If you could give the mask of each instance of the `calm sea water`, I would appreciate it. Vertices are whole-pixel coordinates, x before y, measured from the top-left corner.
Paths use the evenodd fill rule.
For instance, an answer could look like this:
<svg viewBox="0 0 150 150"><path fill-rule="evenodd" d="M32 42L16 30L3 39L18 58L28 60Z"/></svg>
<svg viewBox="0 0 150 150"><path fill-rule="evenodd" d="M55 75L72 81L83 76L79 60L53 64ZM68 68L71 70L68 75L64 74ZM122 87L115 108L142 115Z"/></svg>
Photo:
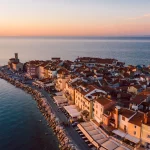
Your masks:
<svg viewBox="0 0 150 150"><path fill-rule="evenodd" d="M105 58L115 58L126 63L127 64L143 64L147 65L150 64L150 38L148 37L144 37L128 38L122 37L124 38L0 38L0 63L1 65L6 64L9 58L13 57L14 53L18 51L20 59L23 62L28 61L34 59L40 59L47 60L51 58L52 57L60 57L63 59L68 59L73 60L79 56L93 56Z"/></svg>
<svg viewBox="0 0 150 150"><path fill-rule="evenodd" d="M2 79L0 79L0 150L58 150L58 143L55 136L54 136L52 130L47 127L46 122L37 107L35 102L30 95L26 94L25 92L21 90L16 88ZM45 135L45 133L47 133L50 135ZM43 120L40 123L39 120Z"/></svg>

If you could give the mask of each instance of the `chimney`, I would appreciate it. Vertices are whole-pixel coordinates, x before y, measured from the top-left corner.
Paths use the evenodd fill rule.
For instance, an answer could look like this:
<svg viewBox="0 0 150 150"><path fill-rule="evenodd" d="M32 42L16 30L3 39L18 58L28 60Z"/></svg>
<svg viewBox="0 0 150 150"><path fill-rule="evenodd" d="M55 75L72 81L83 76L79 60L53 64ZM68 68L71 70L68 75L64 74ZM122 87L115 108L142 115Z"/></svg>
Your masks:
<svg viewBox="0 0 150 150"><path fill-rule="evenodd" d="M15 59L18 60L18 53L15 53Z"/></svg>
<svg viewBox="0 0 150 150"><path fill-rule="evenodd" d="M147 124L148 120L148 113L144 113L144 123Z"/></svg>

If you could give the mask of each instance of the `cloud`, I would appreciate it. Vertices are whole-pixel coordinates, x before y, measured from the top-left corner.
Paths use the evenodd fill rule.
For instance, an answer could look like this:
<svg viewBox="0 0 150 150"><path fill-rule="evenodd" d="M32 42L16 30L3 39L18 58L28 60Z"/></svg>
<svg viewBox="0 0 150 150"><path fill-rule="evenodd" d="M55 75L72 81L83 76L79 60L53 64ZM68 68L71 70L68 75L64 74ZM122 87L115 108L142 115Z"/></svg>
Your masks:
<svg viewBox="0 0 150 150"><path fill-rule="evenodd" d="M143 16L133 17L127 19L129 20L136 20L145 18L150 17L150 12L149 14L144 14Z"/></svg>

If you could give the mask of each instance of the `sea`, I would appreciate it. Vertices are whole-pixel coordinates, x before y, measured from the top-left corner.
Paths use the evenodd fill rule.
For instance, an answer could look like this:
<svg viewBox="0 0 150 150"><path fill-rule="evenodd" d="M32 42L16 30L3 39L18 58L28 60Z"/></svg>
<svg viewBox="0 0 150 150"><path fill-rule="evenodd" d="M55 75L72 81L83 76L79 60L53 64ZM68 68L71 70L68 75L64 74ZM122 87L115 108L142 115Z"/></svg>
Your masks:
<svg viewBox="0 0 150 150"><path fill-rule="evenodd" d="M49 60L53 57L59 57L64 60L70 60L74 61L78 57L86 56L90 57L113 58L117 59L127 64L138 65L150 65L150 37L0 37L0 65L6 65L9 59L14 57L14 53L18 53L20 61L24 63L25 62L31 60ZM0 150L58 150L58 142L55 136L52 131L47 125L45 120L38 109L36 103L31 96L27 94L23 91L13 86L0 78ZM42 122L38 121L42 119ZM49 135L45 135L46 132Z"/></svg>
<svg viewBox="0 0 150 150"><path fill-rule="evenodd" d="M1 79L0 80L0 150L59 150L58 145L59 145L57 139L50 128L47 126L47 122L46 121L37 107L35 100L28 94L27 94L23 91L22 90L15 87L6 81Z"/></svg>
<svg viewBox="0 0 150 150"><path fill-rule="evenodd" d="M8 60L9 59L13 57L15 52L19 53L19 57L21 62L25 62L31 60L50 60L52 56L53 57L61 57L61 59L68 59L73 61L74 60L78 57L87 56L93 57L110 58L114 58L124 62L127 64L140 65L144 64L145 65L149 65L150 63L150 37L4 37L0 37L0 65L2 65L7 64Z"/></svg>

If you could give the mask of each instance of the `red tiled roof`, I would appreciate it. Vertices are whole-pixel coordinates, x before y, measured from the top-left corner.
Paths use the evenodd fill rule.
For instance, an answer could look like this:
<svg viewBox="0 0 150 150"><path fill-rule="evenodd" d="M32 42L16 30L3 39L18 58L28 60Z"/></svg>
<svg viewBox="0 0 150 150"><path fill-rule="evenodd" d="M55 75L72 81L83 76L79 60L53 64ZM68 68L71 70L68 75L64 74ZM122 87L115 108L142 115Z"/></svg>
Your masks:
<svg viewBox="0 0 150 150"><path fill-rule="evenodd" d="M88 57L80 57L75 60L78 61L85 63L93 63L106 64L111 64L115 61L118 61L115 59L106 58L104 59L100 58Z"/></svg>
<svg viewBox="0 0 150 150"><path fill-rule="evenodd" d="M135 104L139 104L138 105L144 101L147 97L146 95L136 95L131 101L131 103Z"/></svg>
<svg viewBox="0 0 150 150"><path fill-rule="evenodd" d="M129 120L129 124L130 123L134 124L138 126L141 126L143 121L144 121L144 114L140 112L138 112L134 115L136 116L134 116Z"/></svg>
<svg viewBox="0 0 150 150"><path fill-rule="evenodd" d="M97 102L104 106L109 104L112 103L113 105L114 101L111 100L104 97L102 97L95 100L97 101Z"/></svg>
<svg viewBox="0 0 150 150"><path fill-rule="evenodd" d="M125 108L121 108L120 113L121 115L127 118L129 118L135 114L135 112L131 110Z"/></svg>

